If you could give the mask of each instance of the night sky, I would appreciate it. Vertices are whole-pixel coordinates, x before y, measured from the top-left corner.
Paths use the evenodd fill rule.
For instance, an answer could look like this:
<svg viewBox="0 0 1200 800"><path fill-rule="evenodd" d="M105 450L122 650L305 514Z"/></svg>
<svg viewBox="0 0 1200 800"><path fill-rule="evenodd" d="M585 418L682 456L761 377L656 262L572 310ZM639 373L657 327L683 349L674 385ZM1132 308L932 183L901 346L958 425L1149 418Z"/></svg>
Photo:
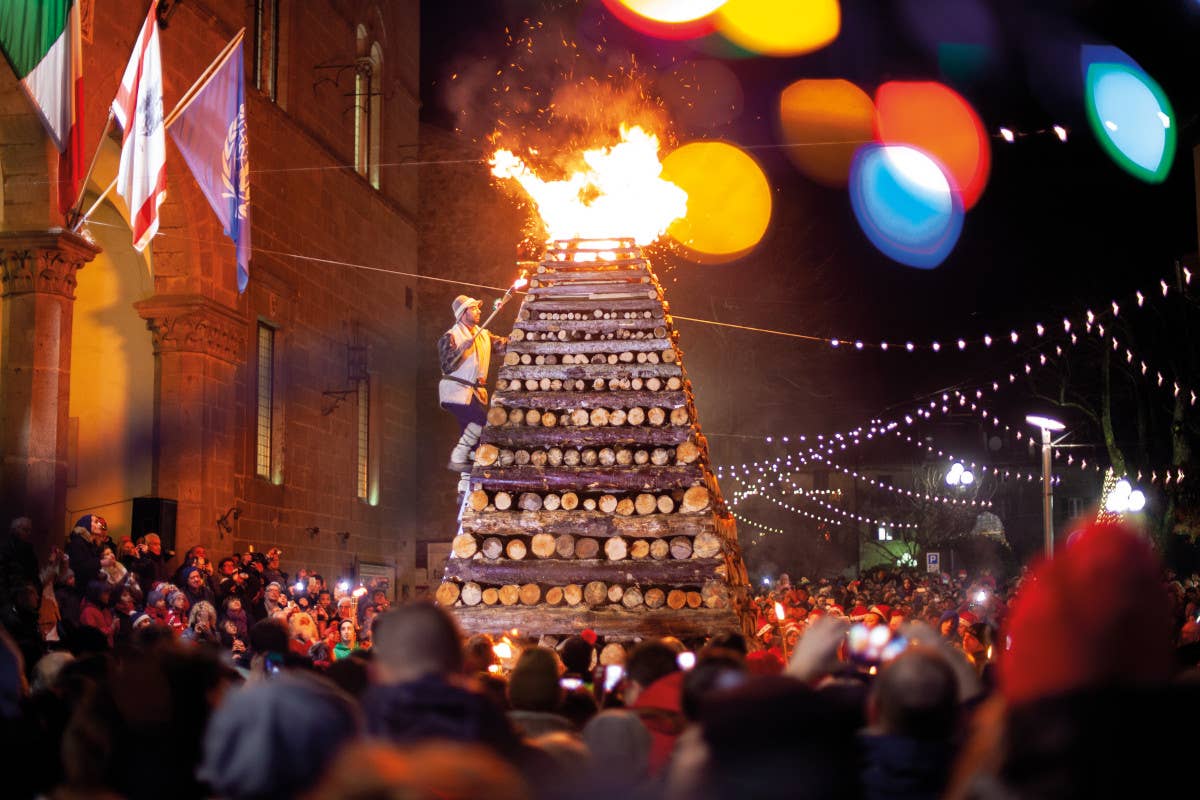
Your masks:
<svg viewBox="0 0 1200 800"><path fill-rule="evenodd" d="M1197 239L1192 149L1197 141L1200 83L1189 57L1200 38L1200 2L1165 0L1150 2L1039 0L1024 2L980 0L965 5L989 10L994 37L986 64L968 76L943 72L929 43L953 25L937 10L961 5L949 0L928 3L842 0L842 33L833 45L802 58L719 58L707 42L665 42L632 31L606 13L598 0L548 3L439 0L422 3L422 122L460 131L488 151L484 137L496 129L495 110L516 108L509 97L494 107L478 100L496 96L495 70L513 57L505 29L518 39L533 21L542 23L539 42L573 40L584 53L576 80L598 65L599 78L614 66L635 62L651 94L657 93L672 120L675 142L718 137L744 146L760 161L775 191L770 230L755 251L733 264L697 267L666 251L655 258L675 314L819 335L894 341L1005 335L1010 328L1046 322L1171 277L1175 261L1195 258ZM942 80L971 102L992 134L1002 125L1025 132L1062 124L1072 132L1066 145L1050 134L1025 136L1012 145L993 138L991 179L978 205L968 212L957 248L939 268L926 271L901 266L876 251L857 226L846 191L823 188L800 175L780 149L775 107L782 89L803 77L846 77L871 94L885 80ZM822 345L680 322L681 342L716 458L730 463L767 454L755 439L769 434L818 432L854 426L887 409L940 388L989 377L1019 362L1020 348L932 355L834 353ZM1069 42L1086 42L1120 46L1163 86L1174 107L1179 135L1176 161L1165 183L1151 187L1122 172L1095 143L1078 97L1070 96L1080 68ZM739 111L709 118L681 113L670 76L693 62L718 58L738 77L742 94ZM556 78L550 63L525 74L532 106ZM1029 398L1017 392L996 402L1018 425ZM538 44L547 61L571 62L568 49ZM928 6L927 22L911 24L903 9ZM508 136L536 115L507 115Z"/></svg>

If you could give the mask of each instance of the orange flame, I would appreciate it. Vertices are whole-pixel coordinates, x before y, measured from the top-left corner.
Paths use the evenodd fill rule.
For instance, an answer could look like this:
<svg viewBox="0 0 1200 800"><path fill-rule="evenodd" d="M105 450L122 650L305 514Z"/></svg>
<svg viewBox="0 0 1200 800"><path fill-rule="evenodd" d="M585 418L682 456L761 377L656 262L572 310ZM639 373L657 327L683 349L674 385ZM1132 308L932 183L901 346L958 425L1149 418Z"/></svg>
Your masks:
<svg viewBox="0 0 1200 800"><path fill-rule="evenodd" d="M776 617L779 621L783 621L786 617L786 613L784 607L779 601L774 604L775 608L774 608Z"/></svg>
<svg viewBox="0 0 1200 800"><path fill-rule="evenodd" d="M663 235L670 224L687 213L687 194L678 186L661 178L662 166L658 158L659 138L639 127L621 127L621 142L614 145L585 151L582 155L586 167L559 181L546 181L533 172L520 157L505 149L497 150L490 161L493 176L516 180L533 200L550 239L588 238L593 239L628 237L640 245L650 244Z"/></svg>

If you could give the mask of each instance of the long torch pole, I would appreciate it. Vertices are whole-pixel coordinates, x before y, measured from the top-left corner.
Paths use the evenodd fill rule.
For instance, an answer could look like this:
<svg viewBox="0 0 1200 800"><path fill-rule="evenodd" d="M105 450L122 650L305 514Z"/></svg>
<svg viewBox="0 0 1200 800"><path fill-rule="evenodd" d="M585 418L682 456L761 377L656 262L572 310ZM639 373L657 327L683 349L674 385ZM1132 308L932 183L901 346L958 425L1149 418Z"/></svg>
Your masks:
<svg viewBox="0 0 1200 800"><path fill-rule="evenodd" d="M492 321L502 309L516 290L525 286L527 282L526 273L523 269L519 276L505 293L500 302L489 316L480 326L481 329L487 329Z"/></svg>

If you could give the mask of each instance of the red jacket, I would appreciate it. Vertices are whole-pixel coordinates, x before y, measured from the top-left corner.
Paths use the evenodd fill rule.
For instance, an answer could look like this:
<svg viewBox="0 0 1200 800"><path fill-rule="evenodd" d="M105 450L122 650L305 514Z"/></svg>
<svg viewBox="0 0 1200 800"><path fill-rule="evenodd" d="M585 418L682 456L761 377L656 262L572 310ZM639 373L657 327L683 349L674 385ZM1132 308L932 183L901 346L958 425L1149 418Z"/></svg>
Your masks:
<svg viewBox="0 0 1200 800"><path fill-rule="evenodd" d="M632 707L651 734L649 768L652 775L658 774L668 765L677 739L684 729L686 722L681 706L684 675L683 671L677 671L654 682L640 694Z"/></svg>

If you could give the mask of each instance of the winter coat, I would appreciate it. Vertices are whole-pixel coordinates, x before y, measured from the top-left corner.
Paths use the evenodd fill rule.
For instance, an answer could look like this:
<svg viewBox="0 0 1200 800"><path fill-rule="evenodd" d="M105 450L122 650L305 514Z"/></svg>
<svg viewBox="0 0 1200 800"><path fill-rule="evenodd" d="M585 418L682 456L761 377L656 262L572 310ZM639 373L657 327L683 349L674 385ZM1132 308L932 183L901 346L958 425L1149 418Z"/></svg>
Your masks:
<svg viewBox="0 0 1200 800"><path fill-rule="evenodd" d="M82 589L90 582L100 577L100 549L92 542L91 537L72 532L69 537L65 550L69 560L69 565L76 577L77 593L82 593Z"/></svg>
<svg viewBox="0 0 1200 800"><path fill-rule="evenodd" d="M98 606L89 600L85 599L81 606L80 621L82 625L93 627L101 631L106 637L110 647L114 644L113 614L111 609Z"/></svg>
<svg viewBox="0 0 1200 800"><path fill-rule="evenodd" d="M431 675L408 683L372 686L364 694L361 701L366 715L368 733L402 745L432 739L447 739L457 742L482 744L507 757L516 757L520 742L503 713L484 695L451 683L439 676Z"/></svg>
<svg viewBox="0 0 1200 800"><path fill-rule="evenodd" d="M946 784L953 758L953 750L949 743L940 741L926 741L898 736L864 734L860 738L863 750L864 762L861 777L865 800L934 800L941 796Z"/></svg>

